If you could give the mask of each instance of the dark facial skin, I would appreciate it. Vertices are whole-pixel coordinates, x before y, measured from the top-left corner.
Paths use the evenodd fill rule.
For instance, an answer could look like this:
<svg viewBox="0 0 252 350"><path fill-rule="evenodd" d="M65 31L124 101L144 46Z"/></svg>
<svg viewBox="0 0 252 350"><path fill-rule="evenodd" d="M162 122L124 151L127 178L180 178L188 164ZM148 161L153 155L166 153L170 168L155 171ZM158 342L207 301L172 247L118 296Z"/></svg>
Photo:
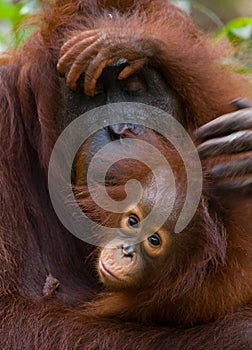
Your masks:
<svg viewBox="0 0 252 350"><path fill-rule="evenodd" d="M64 104L59 112L60 116L55 119L60 132L74 119L84 113L95 108L109 103L120 102L136 102L143 103L157 107L173 115L179 121L182 114L182 104L177 94L171 87L167 85L162 77L157 71L150 67L145 66L137 73L123 80L118 80L118 75L127 64L125 60L121 60L116 63L105 68L102 75L98 81L94 92L94 96L90 97L83 93L83 75L78 81L76 91L72 91L67 87L63 78L60 78L61 93L64 97L62 100Z"/></svg>
<svg viewBox="0 0 252 350"><path fill-rule="evenodd" d="M249 195L251 191L252 157L251 158L252 144L251 128L252 126L252 103L242 99L233 102L238 111L220 117L210 122L196 130L194 138L198 146L199 154L202 160L215 159L214 165L207 165L205 172L209 174L215 182L215 187L218 194L224 192L225 197L229 190L236 191L240 195ZM77 90L73 92L66 87L64 79L60 77L61 85L61 92L64 97L62 100L65 105L60 110L56 122L58 126L58 130L61 131L74 119L87 111L105 104L116 102L136 102L143 103L158 107L171 114L183 124L183 105L177 93L169 86L164 81L161 75L153 68L144 66L138 72L123 80L118 80L118 75L127 64L124 60L119 60L117 63L107 66L98 80L94 92L94 96L90 97L83 93L83 76L80 77L77 84ZM110 137L108 130L101 130L94 144L105 145ZM223 161L222 157L230 154L229 161ZM89 155L93 153L92 146L93 142L91 142Z"/></svg>

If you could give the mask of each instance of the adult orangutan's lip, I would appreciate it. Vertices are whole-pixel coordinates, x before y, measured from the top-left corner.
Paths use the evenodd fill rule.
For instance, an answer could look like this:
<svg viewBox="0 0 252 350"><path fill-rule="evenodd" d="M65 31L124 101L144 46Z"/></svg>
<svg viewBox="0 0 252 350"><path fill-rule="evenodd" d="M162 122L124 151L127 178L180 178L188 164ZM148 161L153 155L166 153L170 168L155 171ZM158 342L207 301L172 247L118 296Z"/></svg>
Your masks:
<svg viewBox="0 0 252 350"><path fill-rule="evenodd" d="M113 280L119 281L120 279L113 274L108 270L107 270L102 261L99 261L99 266L101 273L108 277L109 278Z"/></svg>

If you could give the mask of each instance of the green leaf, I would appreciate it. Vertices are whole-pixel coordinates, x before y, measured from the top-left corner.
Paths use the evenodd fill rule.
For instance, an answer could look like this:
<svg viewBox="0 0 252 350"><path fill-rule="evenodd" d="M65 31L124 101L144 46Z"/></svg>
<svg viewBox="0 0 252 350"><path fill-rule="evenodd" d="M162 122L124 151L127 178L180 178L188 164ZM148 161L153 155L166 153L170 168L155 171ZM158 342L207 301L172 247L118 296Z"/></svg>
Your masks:
<svg viewBox="0 0 252 350"><path fill-rule="evenodd" d="M230 29L230 31L233 35L242 40L247 40L251 38L252 32L252 25L245 25L244 27L238 28L234 28Z"/></svg>
<svg viewBox="0 0 252 350"><path fill-rule="evenodd" d="M226 37L232 42L236 45L237 44L239 44L239 42L246 41L252 38L252 18L239 18L234 20L233 20L226 25L218 34L217 36L220 37Z"/></svg>

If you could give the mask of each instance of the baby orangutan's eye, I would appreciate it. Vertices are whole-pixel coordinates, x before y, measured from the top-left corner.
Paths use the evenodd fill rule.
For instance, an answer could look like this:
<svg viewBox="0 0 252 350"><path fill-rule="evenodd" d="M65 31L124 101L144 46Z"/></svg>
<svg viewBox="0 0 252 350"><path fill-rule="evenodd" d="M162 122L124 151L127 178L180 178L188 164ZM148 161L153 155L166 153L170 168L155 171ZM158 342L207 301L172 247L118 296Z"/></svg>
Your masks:
<svg viewBox="0 0 252 350"><path fill-rule="evenodd" d="M154 247L159 247L161 244L161 240L158 234L156 233L154 234L149 237L148 236L148 241L151 246Z"/></svg>
<svg viewBox="0 0 252 350"><path fill-rule="evenodd" d="M130 228L137 228L139 225L139 219L135 214L134 216L133 214L129 216L127 223Z"/></svg>

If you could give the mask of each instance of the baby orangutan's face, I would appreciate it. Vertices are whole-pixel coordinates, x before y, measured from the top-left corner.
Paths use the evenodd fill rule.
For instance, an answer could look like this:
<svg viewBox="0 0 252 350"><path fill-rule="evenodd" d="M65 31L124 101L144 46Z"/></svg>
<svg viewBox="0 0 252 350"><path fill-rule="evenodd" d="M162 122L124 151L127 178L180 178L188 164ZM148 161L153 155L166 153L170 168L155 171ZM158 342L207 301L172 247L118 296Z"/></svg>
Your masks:
<svg viewBox="0 0 252 350"><path fill-rule="evenodd" d="M119 243L118 246L114 247L105 246L100 252L97 267L101 281L111 290L129 289L139 288L150 276L150 274L155 273L166 257L169 245L169 233L162 229L148 236L141 242L136 244L130 239L136 231L141 232L141 220L143 219L141 207L138 207L125 214L123 214L119 221L119 228L128 236L123 243Z"/></svg>

